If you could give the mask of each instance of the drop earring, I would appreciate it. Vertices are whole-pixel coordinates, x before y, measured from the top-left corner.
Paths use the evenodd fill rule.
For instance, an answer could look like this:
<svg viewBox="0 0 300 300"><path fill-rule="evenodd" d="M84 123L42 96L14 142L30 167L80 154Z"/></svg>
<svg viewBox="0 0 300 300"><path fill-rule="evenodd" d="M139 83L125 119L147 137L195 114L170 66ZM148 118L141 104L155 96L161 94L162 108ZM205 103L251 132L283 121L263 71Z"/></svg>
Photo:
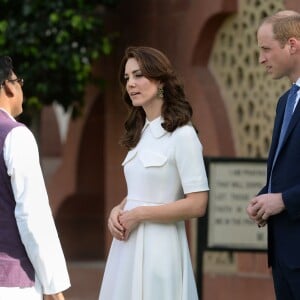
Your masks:
<svg viewBox="0 0 300 300"><path fill-rule="evenodd" d="M157 96L162 99L163 99L164 93L164 92L162 87L158 87Z"/></svg>

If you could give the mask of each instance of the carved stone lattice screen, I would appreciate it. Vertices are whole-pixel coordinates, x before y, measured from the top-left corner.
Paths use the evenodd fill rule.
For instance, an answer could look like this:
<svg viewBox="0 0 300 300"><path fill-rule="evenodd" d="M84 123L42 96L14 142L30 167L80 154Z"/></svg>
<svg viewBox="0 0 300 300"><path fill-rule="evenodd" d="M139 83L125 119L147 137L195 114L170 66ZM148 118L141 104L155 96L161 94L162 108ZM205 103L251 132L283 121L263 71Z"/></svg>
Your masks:
<svg viewBox="0 0 300 300"><path fill-rule="evenodd" d="M228 112L233 133L237 155L241 157L266 157L269 150L272 134L276 105L278 98L283 92L289 88L289 83L287 79L273 80L265 71L264 67L258 63L259 50L257 45L256 32L258 25L263 17L274 13L284 8L283 0L239 0L239 9L237 13L227 18L220 28L215 39L209 63L209 67L217 81Z"/></svg>

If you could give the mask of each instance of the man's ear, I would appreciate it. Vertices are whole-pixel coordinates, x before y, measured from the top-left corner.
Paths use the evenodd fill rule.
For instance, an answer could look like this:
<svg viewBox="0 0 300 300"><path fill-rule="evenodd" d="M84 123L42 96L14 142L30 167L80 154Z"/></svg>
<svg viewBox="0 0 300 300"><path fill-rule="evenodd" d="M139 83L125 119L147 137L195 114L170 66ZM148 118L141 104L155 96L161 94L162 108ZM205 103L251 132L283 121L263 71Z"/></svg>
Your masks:
<svg viewBox="0 0 300 300"><path fill-rule="evenodd" d="M293 54L299 51L300 51L300 40L299 40L295 38L290 38L287 43L289 47L290 54Z"/></svg>
<svg viewBox="0 0 300 300"><path fill-rule="evenodd" d="M15 92L11 86L11 84L7 84L7 80L3 85L2 89L3 89L7 96L8 97L14 97Z"/></svg>

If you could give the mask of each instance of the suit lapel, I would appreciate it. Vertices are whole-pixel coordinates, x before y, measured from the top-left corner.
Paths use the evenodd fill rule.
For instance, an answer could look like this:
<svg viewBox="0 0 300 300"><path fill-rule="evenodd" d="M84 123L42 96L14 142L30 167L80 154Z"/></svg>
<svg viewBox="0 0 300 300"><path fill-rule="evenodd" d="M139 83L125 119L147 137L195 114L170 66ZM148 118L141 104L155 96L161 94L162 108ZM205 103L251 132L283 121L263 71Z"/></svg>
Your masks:
<svg viewBox="0 0 300 300"><path fill-rule="evenodd" d="M284 114L287 98L288 93L286 93L279 99L278 106L276 111L276 115L275 119L273 132L272 141L269 153L269 164L268 164L270 168L271 169L276 151L276 150L278 143L282 124L283 120Z"/></svg>
<svg viewBox="0 0 300 300"><path fill-rule="evenodd" d="M273 163L274 156L276 152L277 147L281 129L286 103L288 97L289 91L287 91L282 97L282 102L278 108L278 110L275 122L271 148L270 150L270 154L271 162ZM280 155L280 153L286 142L288 138L299 121L300 119L300 105L299 101L295 109L288 127L280 150L279 151L278 155Z"/></svg>
<svg viewBox="0 0 300 300"><path fill-rule="evenodd" d="M284 146L285 143L287 139L300 119L300 107L299 102L298 102L294 112L292 116L291 120L286 132L285 138L284 138L282 146Z"/></svg>

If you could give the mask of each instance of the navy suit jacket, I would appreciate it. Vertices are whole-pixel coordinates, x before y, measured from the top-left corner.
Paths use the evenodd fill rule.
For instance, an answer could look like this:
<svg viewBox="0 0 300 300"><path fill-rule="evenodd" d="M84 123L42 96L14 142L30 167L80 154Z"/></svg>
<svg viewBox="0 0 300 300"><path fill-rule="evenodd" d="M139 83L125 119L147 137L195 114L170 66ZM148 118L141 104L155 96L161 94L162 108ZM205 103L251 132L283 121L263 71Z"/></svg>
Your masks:
<svg viewBox="0 0 300 300"><path fill-rule="evenodd" d="M271 189L272 193L282 193L283 199L286 209L279 214L270 217L268 221L268 259L269 265L272 265L275 257L280 260L282 264L292 268L300 268L300 103L298 103L294 112L285 136L282 146L275 163L272 175L272 184ZM279 138L286 103L289 91L279 98L277 106L272 141L267 164L267 185L261 190L259 194L268 193L268 187L271 170Z"/></svg>

